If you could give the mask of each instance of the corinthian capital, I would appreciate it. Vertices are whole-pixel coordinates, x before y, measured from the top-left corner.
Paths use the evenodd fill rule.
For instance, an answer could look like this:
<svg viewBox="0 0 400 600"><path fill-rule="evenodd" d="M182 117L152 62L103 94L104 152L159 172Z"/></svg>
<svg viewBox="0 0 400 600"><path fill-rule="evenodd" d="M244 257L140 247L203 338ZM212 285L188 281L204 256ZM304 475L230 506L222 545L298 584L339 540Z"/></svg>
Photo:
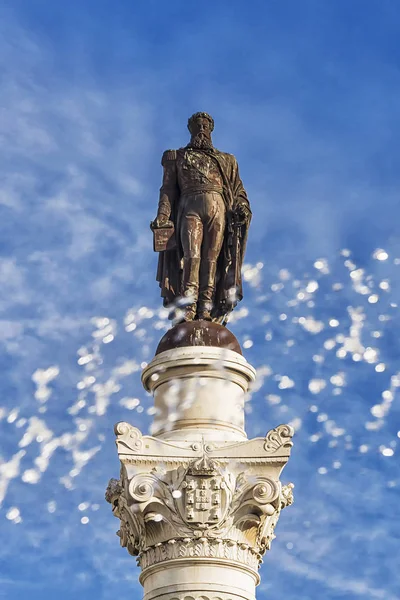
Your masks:
<svg viewBox="0 0 400 600"><path fill-rule="evenodd" d="M135 444L140 443L143 448L143 438L139 431L125 424L119 424L117 431L119 448L124 452L132 439L135 451L122 459L121 481L111 479L105 497L113 505L113 514L122 521L119 533L121 543L131 554L139 556L138 561L143 569L159 562L194 556L237 561L257 570L263 553L270 547L281 509L293 502L292 483L282 487L279 478L283 458L271 458L271 454L280 453L280 447L290 448L292 431L289 426L282 425L267 434L264 444L264 458L249 459L247 450L241 458L239 451L254 442L239 442L224 449L236 458L229 460L213 456L223 455L223 449L215 444L192 444L190 448L155 441L155 448L171 451L158 457L158 465L153 461L153 457L137 453ZM190 451L197 456L189 460ZM145 445L151 448L151 441Z"/></svg>

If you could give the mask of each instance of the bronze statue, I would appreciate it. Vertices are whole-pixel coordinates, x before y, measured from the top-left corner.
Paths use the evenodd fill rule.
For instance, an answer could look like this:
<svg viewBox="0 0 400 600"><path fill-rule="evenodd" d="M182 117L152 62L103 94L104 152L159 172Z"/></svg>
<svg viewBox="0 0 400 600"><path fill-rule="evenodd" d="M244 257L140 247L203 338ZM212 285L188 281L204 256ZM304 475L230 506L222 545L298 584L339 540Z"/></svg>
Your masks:
<svg viewBox="0 0 400 600"><path fill-rule="evenodd" d="M174 308L173 317L177 322L203 319L225 324L231 311L242 298L241 268L244 256L248 229L251 218L251 212L246 193L239 175L237 161L233 155L221 152L213 146L211 136L214 126L213 118L205 112L199 112L191 116L187 124L192 137L188 145L177 150L166 150L161 158L164 172L156 220L151 224L154 234L154 249L160 251L157 276L165 306Z"/></svg>

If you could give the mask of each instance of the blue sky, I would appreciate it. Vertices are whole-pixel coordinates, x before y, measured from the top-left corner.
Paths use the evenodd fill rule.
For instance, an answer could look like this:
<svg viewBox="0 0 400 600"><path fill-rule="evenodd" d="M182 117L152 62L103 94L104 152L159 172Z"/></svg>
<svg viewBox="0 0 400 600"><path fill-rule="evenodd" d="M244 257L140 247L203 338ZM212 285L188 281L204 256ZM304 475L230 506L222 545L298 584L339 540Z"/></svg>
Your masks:
<svg viewBox="0 0 400 600"><path fill-rule="evenodd" d="M118 545L117 524L102 497L109 478L118 474L112 424L123 419L147 431L151 421L151 400L140 387L140 363L150 360L167 323L160 307L149 223L154 218L161 175L160 159L163 151L187 143L186 118L196 110L207 110L215 119L214 145L236 155L254 213L245 267L245 298L231 325L259 373L260 386L248 406L247 425L249 436L260 435L282 421L292 422L297 430L293 455L282 479L295 482L296 503L282 515L272 549L262 567L258 598L278 596L340 600L392 600L398 596L399 411L399 222L400 6L396 1L318 0L203 2L74 1L0 1L1 142L0 179L0 337L1 351L0 489L2 528L0 597L13 600L81 597L108 600L118 595L141 594L135 563Z"/></svg>

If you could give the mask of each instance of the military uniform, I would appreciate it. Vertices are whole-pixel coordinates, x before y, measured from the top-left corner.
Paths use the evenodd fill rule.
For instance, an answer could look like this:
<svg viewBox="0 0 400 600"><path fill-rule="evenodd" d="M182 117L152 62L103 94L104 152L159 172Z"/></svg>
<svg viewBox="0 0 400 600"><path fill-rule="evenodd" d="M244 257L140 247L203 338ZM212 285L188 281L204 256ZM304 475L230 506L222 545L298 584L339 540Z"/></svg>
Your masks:
<svg viewBox="0 0 400 600"><path fill-rule="evenodd" d="M237 168L235 157L214 150L204 150L189 146L176 150L168 150L163 154L162 163L164 169L163 182L160 192L158 215L163 215L174 222L181 268L182 272L179 283L179 292L170 279L161 273L159 277L160 285L173 290L173 296L187 297L186 318L210 318L215 297L217 266L226 234L227 216L233 209L233 199L226 197L227 178L224 160L231 166L233 160ZM241 188L241 202L249 204L239 177L236 171Z"/></svg>

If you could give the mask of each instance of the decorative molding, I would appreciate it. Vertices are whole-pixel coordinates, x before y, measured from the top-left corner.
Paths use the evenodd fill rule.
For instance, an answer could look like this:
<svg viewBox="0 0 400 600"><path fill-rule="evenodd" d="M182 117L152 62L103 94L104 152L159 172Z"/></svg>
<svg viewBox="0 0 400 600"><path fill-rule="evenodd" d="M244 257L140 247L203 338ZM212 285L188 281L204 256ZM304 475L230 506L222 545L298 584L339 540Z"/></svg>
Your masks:
<svg viewBox="0 0 400 600"><path fill-rule="evenodd" d="M151 456L140 456L136 457L132 456L124 456L122 462L127 465L143 465L148 464L153 467L162 464L176 464L188 466L192 459L190 458L186 458ZM263 465L277 465L284 466L288 460L283 457L275 457L267 456L269 457L262 458L240 457L239 459L241 464L250 466ZM218 458L219 463L224 466L230 464L234 458L228 459Z"/></svg>
<svg viewBox="0 0 400 600"><path fill-rule="evenodd" d="M211 595L209 590L203 592L197 590L192 594L184 593L186 594L177 594L165 595L161 596L161 600L239 600L243 600L244 596L240 592L237 594L222 592L219 591Z"/></svg>
<svg viewBox="0 0 400 600"><path fill-rule="evenodd" d="M289 457L293 443L291 439L294 433L293 428L288 425L280 425L268 432L265 438L256 438L252 440L245 440L232 443L177 442L173 443L150 436L145 436L136 428L125 422L120 422L115 425L116 443L121 462L134 464L148 460L150 462L165 462L174 463L182 461L190 461L197 457L201 458L205 450L210 459L214 459L227 463L232 459L238 458L249 464L261 464L265 462L280 461L284 464Z"/></svg>
<svg viewBox="0 0 400 600"><path fill-rule="evenodd" d="M143 436L139 429L132 426L126 422L119 422L114 426L114 431L117 437L116 442L117 446L119 452L121 448L121 446L134 453L138 452L142 449L143 445Z"/></svg>
<svg viewBox="0 0 400 600"><path fill-rule="evenodd" d="M145 549L139 554L137 561L143 570L155 564L168 560L187 558L212 558L223 559L242 563L256 571L261 561L261 555L253 548L247 544L238 542L233 540L213 539L203 537L201 538L190 538L172 539Z"/></svg>
<svg viewBox="0 0 400 600"><path fill-rule="evenodd" d="M291 426L287 425L280 425L276 428L271 430L266 434L264 447L265 451L269 453L276 453L279 449L284 448L290 449L293 445L293 442L291 440L294 434L294 430Z"/></svg>

